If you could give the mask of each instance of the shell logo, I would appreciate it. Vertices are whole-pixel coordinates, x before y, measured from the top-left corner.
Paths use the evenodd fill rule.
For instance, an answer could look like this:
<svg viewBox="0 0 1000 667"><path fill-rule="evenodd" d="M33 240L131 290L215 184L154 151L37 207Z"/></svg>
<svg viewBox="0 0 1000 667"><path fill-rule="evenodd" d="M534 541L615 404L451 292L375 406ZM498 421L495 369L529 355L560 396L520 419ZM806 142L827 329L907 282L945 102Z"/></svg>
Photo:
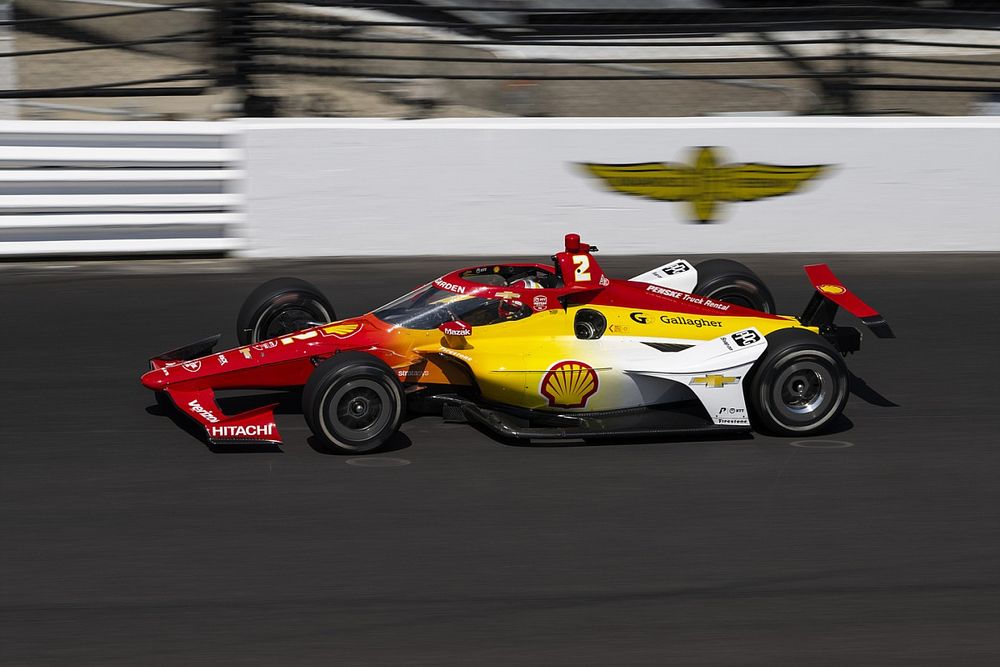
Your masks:
<svg viewBox="0 0 1000 667"><path fill-rule="evenodd" d="M548 399L550 407L580 408L585 406L589 398L598 391L598 375L592 367L580 361L567 360L559 362L551 367L542 379L539 392Z"/></svg>
<svg viewBox="0 0 1000 667"><path fill-rule="evenodd" d="M837 295L846 293L847 290L843 286L830 284L817 285L817 289L821 292L826 294Z"/></svg>
<svg viewBox="0 0 1000 667"><path fill-rule="evenodd" d="M355 322L328 325L321 329L323 335L331 335L340 338L346 338L354 334L361 329L362 324Z"/></svg>

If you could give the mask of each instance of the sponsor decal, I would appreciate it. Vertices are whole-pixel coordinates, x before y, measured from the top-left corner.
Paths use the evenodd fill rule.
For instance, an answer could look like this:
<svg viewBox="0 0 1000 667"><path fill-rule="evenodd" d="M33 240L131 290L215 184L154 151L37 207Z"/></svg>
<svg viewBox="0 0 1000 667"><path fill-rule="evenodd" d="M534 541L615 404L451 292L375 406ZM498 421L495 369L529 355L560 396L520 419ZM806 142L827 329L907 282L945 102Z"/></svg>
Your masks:
<svg viewBox="0 0 1000 667"><path fill-rule="evenodd" d="M215 423L221 420L211 411L201 406L197 399L193 399L188 404L192 411L200 415L210 422Z"/></svg>
<svg viewBox="0 0 1000 667"><path fill-rule="evenodd" d="M189 361L181 364L184 369L191 372L198 372L201 368L201 360L195 361Z"/></svg>
<svg viewBox="0 0 1000 667"><path fill-rule="evenodd" d="M758 342L762 339L760 335L755 329L748 329L731 334L731 337L736 345L742 347L748 346Z"/></svg>
<svg viewBox="0 0 1000 667"><path fill-rule="evenodd" d="M749 424L745 408L735 407L721 407L715 418L716 423L720 424L739 425L744 425Z"/></svg>
<svg viewBox="0 0 1000 667"><path fill-rule="evenodd" d="M542 311L547 309L548 305L548 299L546 295L539 295L534 297L532 303L534 310L538 311Z"/></svg>
<svg viewBox="0 0 1000 667"><path fill-rule="evenodd" d="M848 291L843 286L831 284L823 284L817 286L817 290L824 294L837 295L843 294Z"/></svg>
<svg viewBox="0 0 1000 667"><path fill-rule="evenodd" d="M646 314L640 311L630 313L630 318L637 323L646 324L648 321Z"/></svg>
<svg viewBox="0 0 1000 667"><path fill-rule="evenodd" d="M681 316L674 316L664 315L659 318L665 324L693 326L697 328L708 327L723 327L722 322L710 320L703 318L692 318Z"/></svg>
<svg viewBox="0 0 1000 667"><path fill-rule="evenodd" d="M445 335L452 336L458 336L463 337L471 335L472 332L470 327L464 326L450 326L444 325L441 330Z"/></svg>
<svg viewBox="0 0 1000 667"><path fill-rule="evenodd" d="M705 374L707 375L691 378L689 385L703 385L709 388L721 388L727 385L736 384L740 381L740 376L731 377L717 374Z"/></svg>
<svg viewBox="0 0 1000 667"><path fill-rule="evenodd" d="M626 195L667 202L684 202L687 206L689 219L703 224L719 220L719 202L746 202L791 194L801 189L806 182L815 179L828 170L829 165L784 166L759 163L723 163L717 147L693 148L692 164L680 162L660 162L613 164L585 163L581 165L589 175L601 180L608 189Z"/></svg>
<svg viewBox="0 0 1000 667"><path fill-rule="evenodd" d="M277 347L279 343L277 340L270 340L259 343L256 343L250 346L254 349L260 351L267 349L271 349Z"/></svg>
<svg viewBox="0 0 1000 667"><path fill-rule="evenodd" d="M342 323L325 326L320 329L320 333L325 336L331 336L342 339L347 338L355 334L362 329L362 324L357 322Z"/></svg>
<svg viewBox="0 0 1000 667"><path fill-rule="evenodd" d="M504 299L517 299L521 296L519 293L508 291L504 291L502 292L497 292L495 295L496 297Z"/></svg>
<svg viewBox="0 0 1000 667"><path fill-rule="evenodd" d="M228 362L228 360L225 354L218 354L217 357L220 367L225 366Z"/></svg>
<svg viewBox="0 0 1000 667"><path fill-rule="evenodd" d="M247 347L243 347L238 350L245 358L249 360L252 359L252 355L249 348Z"/></svg>
<svg viewBox="0 0 1000 667"><path fill-rule="evenodd" d="M458 285L453 284L440 279L436 279L433 283L435 287L460 294L465 294L466 290L466 287Z"/></svg>
<svg viewBox="0 0 1000 667"><path fill-rule="evenodd" d="M299 341L307 340L320 336L319 332L315 330L308 331L281 338L280 341L284 346Z"/></svg>
<svg viewBox="0 0 1000 667"><path fill-rule="evenodd" d="M397 374L399 378L420 378L425 376L429 374L429 371L425 370L404 370L400 369L402 370L397 370Z"/></svg>
<svg viewBox="0 0 1000 667"><path fill-rule="evenodd" d="M542 379L539 390L542 396L548 399L549 406L554 407L576 408L585 407L588 399L598 391L599 384L597 372L590 366L582 361L566 360L557 363L550 368Z"/></svg>
<svg viewBox="0 0 1000 667"><path fill-rule="evenodd" d="M681 259L670 264L663 266L659 270L668 275L675 275L689 271L692 269L691 265ZM658 279L664 276L657 275Z"/></svg>
<svg viewBox="0 0 1000 667"><path fill-rule="evenodd" d="M599 280L599 285L605 287L609 285L610 281L606 276L602 275Z"/></svg>
<svg viewBox="0 0 1000 667"><path fill-rule="evenodd" d="M272 424L242 425L232 425L212 426L209 428L210 436L214 438L219 437L223 438L244 437L251 437L272 436L276 425Z"/></svg>
<svg viewBox="0 0 1000 667"><path fill-rule="evenodd" d="M626 334L630 333L630 327L622 325L613 324L608 327L609 332L613 333Z"/></svg>
<svg viewBox="0 0 1000 667"><path fill-rule="evenodd" d="M452 356L467 362L471 362L472 358L469 356L448 348L441 347L439 350L440 353Z"/></svg>
<svg viewBox="0 0 1000 667"><path fill-rule="evenodd" d="M657 294L681 300L688 303L692 303L724 311L729 309L731 305L721 302L715 301L709 298L699 296L655 285L647 285L647 292L651 292Z"/></svg>

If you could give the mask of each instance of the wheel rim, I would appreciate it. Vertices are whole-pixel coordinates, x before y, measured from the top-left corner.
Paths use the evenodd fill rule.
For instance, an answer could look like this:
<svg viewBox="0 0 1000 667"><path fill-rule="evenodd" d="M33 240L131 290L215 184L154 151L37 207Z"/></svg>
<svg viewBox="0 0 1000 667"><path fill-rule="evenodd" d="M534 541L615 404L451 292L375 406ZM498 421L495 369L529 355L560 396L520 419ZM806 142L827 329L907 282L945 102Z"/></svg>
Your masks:
<svg viewBox="0 0 1000 667"><path fill-rule="evenodd" d="M324 406L324 420L337 441L360 444L379 435L392 419L391 397L387 388L380 383L369 379L357 379L346 382L331 392Z"/></svg>
<svg viewBox="0 0 1000 667"><path fill-rule="evenodd" d="M331 316L325 307L315 299L301 299L291 303L277 303L270 306L258 319L254 329L251 342L257 342L300 331L304 329L331 321Z"/></svg>
<svg viewBox="0 0 1000 667"><path fill-rule="evenodd" d="M771 402L782 421L798 425L805 425L821 420L835 404L837 396L836 387L836 377L833 369L815 359L802 359L789 364L780 370L771 386Z"/></svg>

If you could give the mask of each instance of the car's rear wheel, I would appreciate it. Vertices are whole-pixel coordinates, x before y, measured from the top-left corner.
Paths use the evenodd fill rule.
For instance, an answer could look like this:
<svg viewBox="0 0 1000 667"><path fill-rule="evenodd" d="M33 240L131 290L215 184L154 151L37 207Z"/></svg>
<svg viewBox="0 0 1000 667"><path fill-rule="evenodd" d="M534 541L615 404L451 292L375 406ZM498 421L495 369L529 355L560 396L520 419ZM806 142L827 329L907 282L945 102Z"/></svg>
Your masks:
<svg viewBox="0 0 1000 667"><path fill-rule="evenodd" d="M695 266L698 276L698 281L693 293L702 296L768 313L776 313L776 308L774 299L766 285L751 269L736 261L724 259L712 259L700 263Z"/></svg>
<svg viewBox="0 0 1000 667"><path fill-rule="evenodd" d="M261 284L248 296L240 310L237 319L237 336L241 346L254 343L333 321L336 317L334 310L325 296L318 288L306 281L294 278L278 278Z"/></svg>
<svg viewBox="0 0 1000 667"><path fill-rule="evenodd" d="M786 329L767 335L768 348L755 365L747 389L747 399L754 425L758 430L780 435L807 435L823 429L842 413L848 398L848 376L846 367L839 353L824 339L812 332L800 329Z"/></svg>
<svg viewBox="0 0 1000 667"><path fill-rule="evenodd" d="M312 432L329 449L345 453L369 453L383 447L398 430L406 410L405 394L401 384L391 369L379 359L367 353L349 351L335 355L317 366L305 385L302 397L303 413Z"/></svg>

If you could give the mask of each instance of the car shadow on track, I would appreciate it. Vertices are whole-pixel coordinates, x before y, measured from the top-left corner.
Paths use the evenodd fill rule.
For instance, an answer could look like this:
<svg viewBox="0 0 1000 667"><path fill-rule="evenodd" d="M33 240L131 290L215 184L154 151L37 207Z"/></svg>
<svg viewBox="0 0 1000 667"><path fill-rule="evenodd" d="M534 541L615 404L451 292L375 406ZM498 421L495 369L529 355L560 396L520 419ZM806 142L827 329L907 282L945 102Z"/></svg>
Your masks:
<svg viewBox="0 0 1000 667"><path fill-rule="evenodd" d="M367 456L368 454L335 450L327 447L316 436L312 435L306 439L307 444L316 452L324 455L342 457L363 456ZM412 442L408 436L401 432L397 432L390 439L386 445L371 454L379 455L402 450L411 446Z"/></svg>
<svg viewBox="0 0 1000 667"><path fill-rule="evenodd" d="M872 405L880 407L901 407L889 399L867 384L865 380L849 372L849 387L852 394Z"/></svg>

